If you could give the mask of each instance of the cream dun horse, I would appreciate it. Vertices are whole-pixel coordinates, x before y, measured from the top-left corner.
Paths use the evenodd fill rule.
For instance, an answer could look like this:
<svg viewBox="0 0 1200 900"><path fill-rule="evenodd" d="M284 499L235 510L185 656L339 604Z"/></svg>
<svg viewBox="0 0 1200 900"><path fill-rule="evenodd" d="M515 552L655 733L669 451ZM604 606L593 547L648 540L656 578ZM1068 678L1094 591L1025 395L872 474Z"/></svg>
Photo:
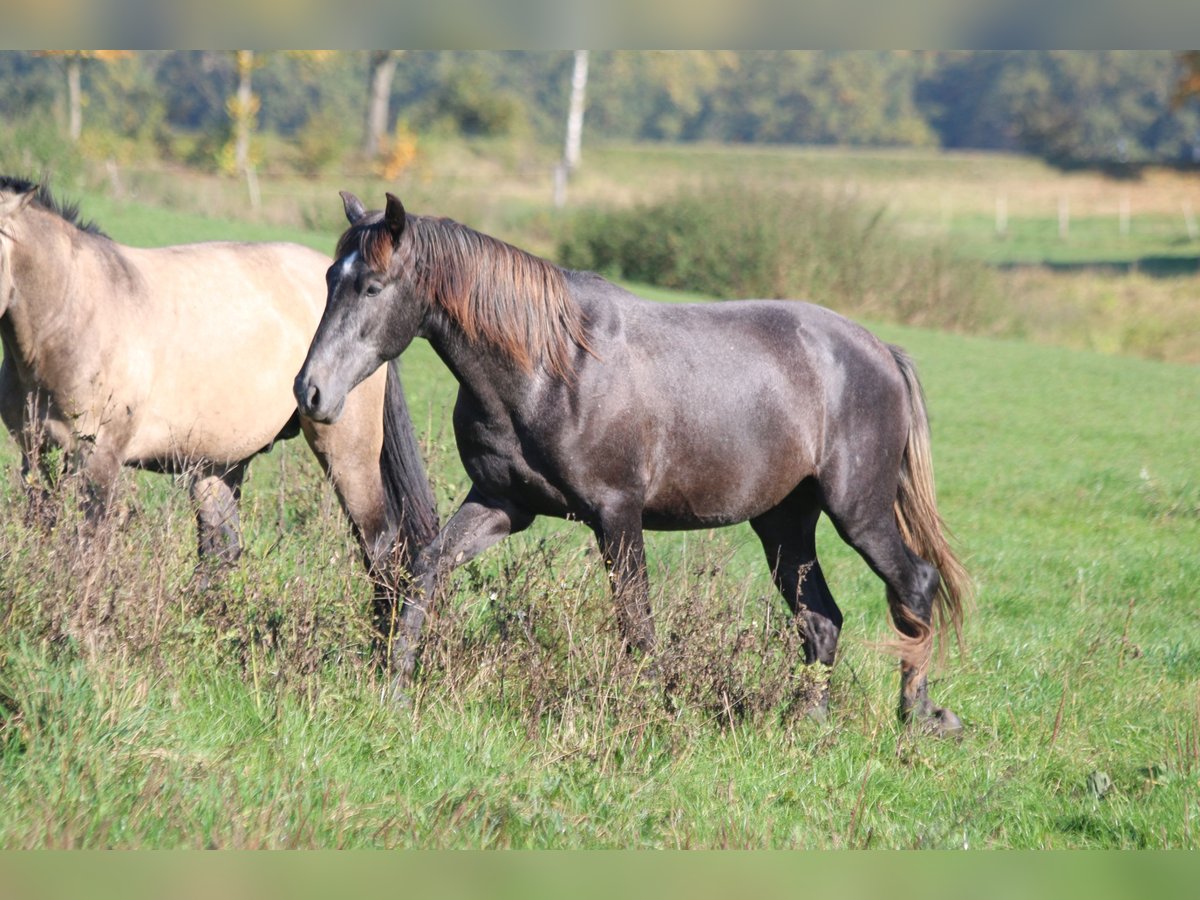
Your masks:
<svg viewBox="0 0 1200 900"><path fill-rule="evenodd" d="M295 244L214 242L150 249L122 246L79 219L76 207L59 205L47 189L19 179L0 177L0 332L4 350L0 376L0 417L21 446L27 482L37 476L38 441L57 446L86 479L90 520L106 514L121 465L187 475L197 514L200 555L223 565L240 555L237 503L248 461L280 439L303 433L332 482L370 566L380 565L396 545L418 551L437 531L436 511L396 371L386 366L349 395L344 418L332 426L298 416L291 387L324 308L327 256Z"/></svg>

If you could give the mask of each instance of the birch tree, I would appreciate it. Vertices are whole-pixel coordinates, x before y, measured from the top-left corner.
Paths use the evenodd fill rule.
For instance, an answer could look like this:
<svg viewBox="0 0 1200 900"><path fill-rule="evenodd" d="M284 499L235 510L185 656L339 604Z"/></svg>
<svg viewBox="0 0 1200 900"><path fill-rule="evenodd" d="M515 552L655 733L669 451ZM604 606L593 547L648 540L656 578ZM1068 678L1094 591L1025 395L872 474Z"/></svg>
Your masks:
<svg viewBox="0 0 1200 900"><path fill-rule="evenodd" d="M563 159L555 171L554 188L554 202L556 207L564 207L566 200L566 183L568 178L579 166L581 159L582 132L586 95L588 72L588 50L575 50L574 57Z"/></svg>
<svg viewBox="0 0 1200 900"><path fill-rule="evenodd" d="M37 55L59 57L64 60L67 80L68 114L68 134L71 141L77 143L81 137L82 131L84 97L82 87L82 69L85 61L94 60L109 62L133 56L133 52L125 50L50 50L41 52Z"/></svg>

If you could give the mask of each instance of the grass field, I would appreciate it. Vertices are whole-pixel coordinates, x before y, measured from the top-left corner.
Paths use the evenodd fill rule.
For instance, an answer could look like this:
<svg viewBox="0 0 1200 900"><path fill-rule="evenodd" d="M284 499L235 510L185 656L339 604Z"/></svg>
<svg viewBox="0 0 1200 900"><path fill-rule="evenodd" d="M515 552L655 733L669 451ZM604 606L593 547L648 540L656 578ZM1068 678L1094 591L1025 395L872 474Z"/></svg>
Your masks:
<svg viewBox="0 0 1200 900"><path fill-rule="evenodd" d="M244 499L247 557L225 584L205 593L191 588L193 528L183 491L164 476L128 475L124 498L136 514L81 548L70 504L50 535L25 525L13 443L0 451L0 847L1198 847L1200 843L1200 484L1194 458L1200 438L1200 373L1196 368L991 338L949 335L883 324L875 330L913 352L929 395L941 506L978 584L978 608L968 621L966 655L954 652L935 670L933 692L968 723L961 744L907 735L895 722L896 665L872 646L888 635L882 586L827 528L820 535L823 565L847 616L828 723L796 716L790 700L806 674L791 665L796 647L754 539L746 529L650 536L651 579L667 663L683 674L670 709L620 654L599 562L581 526L546 521L460 570L432 633L413 711L401 714L378 703L380 679L367 660L369 588L330 491L298 442L255 461ZM140 244L221 236L292 238L328 248L336 222L315 232L276 223L237 224L89 198L84 210L118 239ZM423 343L406 354L403 372L444 517L466 492L447 417L455 385Z"/></svg>

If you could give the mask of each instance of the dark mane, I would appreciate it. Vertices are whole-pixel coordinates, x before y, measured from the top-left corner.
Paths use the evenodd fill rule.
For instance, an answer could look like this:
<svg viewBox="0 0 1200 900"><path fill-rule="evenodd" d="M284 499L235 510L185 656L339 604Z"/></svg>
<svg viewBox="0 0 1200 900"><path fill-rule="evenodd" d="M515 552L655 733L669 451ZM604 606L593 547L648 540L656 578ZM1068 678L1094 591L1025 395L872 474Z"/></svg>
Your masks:
<svg viewBox="0 0 1200 900"><path fill-rule="evenodd" d="M527 372L539 362L558 377L569 378L573 375L573 345L590 352L586 319L569 293L564 271L556 265L506 243L445 218L408 215L398 247L381 216L374 216L344 232L336 250L338 259L356 250L371 267L394 277L404 273L412 280L414 289L447 314L471 340L482 340L502 350Z"/></svg>
<svg viewBox="0 0 1200 900"><path fill-rule="evenodd" d="M0 190L21 193L36 190L35 201L40 207L57 215L68 223L87 233L103 237L108 237L93 221L85 221L81 219L78 203L64 203L55 198L45 182L38 183L12 176L0 175Z"/></svg>

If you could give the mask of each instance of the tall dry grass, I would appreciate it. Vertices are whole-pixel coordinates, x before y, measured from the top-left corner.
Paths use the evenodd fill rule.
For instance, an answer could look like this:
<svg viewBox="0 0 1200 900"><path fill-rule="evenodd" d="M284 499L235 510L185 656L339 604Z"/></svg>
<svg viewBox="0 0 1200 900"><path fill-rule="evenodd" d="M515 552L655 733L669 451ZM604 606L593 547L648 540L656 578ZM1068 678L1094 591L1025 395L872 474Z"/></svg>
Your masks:
<svg viewBox="0 0 1200 900"><path fill-rule="evenodd" d="M370 612L373 590L332 492L298 448L289 445L258 461L243 499L244 553L238 566L213 579L196 567L194 522L183 479L124 472L111 516L90 524L81 509L86 486L68 473L39 496L39 517L28 516L25 492L10 468L0 512L0 642L8 649L0 675L16 677L11 651L22 646L107 680L134 669L144 678L172 683L197 666L237 677L257 696L284 696L314 709L328 691L382 696L388 677L373 660ZM768 580L744 582L727 573L724 544L704 544L655 579L653 599L661 651L652 659L625 653L597 552L586 529L561 524L541 538L518 542L455 573L427 630L413 699L417 717L428 704L463 710L484 704L518 717L532 734L546 732L565 745L688 717L719 727L803 715L816 698L827 673L803 666L799 632ZM10 703L3 728L19 732L32 726L25 711Z"/></svg>

